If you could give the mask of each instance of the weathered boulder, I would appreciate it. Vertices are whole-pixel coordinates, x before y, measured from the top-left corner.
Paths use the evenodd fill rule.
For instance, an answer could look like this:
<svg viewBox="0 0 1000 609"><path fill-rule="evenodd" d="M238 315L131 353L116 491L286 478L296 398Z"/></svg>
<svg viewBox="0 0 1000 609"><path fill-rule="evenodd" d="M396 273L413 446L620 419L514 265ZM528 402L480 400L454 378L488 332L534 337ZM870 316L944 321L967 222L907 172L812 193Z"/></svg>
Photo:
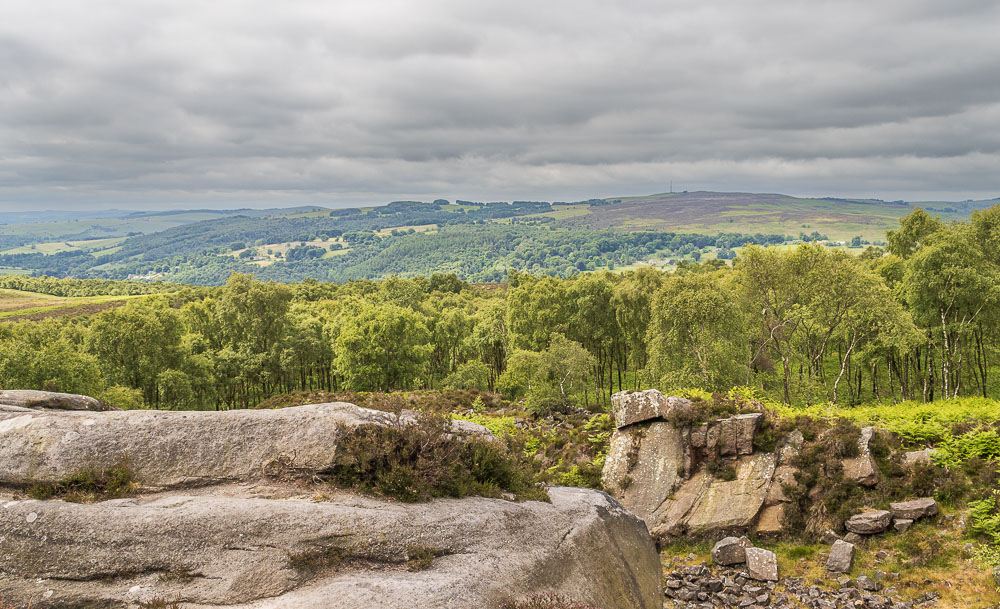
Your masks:
<svg viewBox="0 0 1000 609"><path fill-rule="evenodd" d="M866 575L861 575L856 579L855 584L858 589L870 592L874 592L880 590L880 585Z"/></svg>
<svg viewBox="0 0 1000 609"><path fill-rule="evenodd" d="M395 415L346 403L331 403L272 410L246 410L215 412L145 411L73 412L0 412L0 485L18 486L59 481L85 467L107 468L126 460L139 481L145 486L161 488L255 479L279 462L284 471L320 472L330 465L343 430L366 424L393 424ZM493 437L485 427L457 420L452 427L457 432ZM413 420L404 416L404 423Z"/></svg>
<svg viewBox="0 0 1000 609"><path fill-rule="evenodd" d="M918 465L929 465L933 462L931 458L934 451L934 449L929 448L924 450L905 452L902 456L901 466L905 469L911 469Z"/></svg>
<svg viewBox="0 0 1000 609"><path fill-rule="evenodd" d="M714 545L711 554L714 563L720 565L728 565L741 564L746 562L745 550L753 546L751 542L745 537L725 537Z"/></svg>
<svg viewBox="0 0 1000 609"><path fill-rule="evenodd" d="M96 399L88 396L30 390L0 390L0 404L32 409L42 409L84 411L104 411L110 409Z"/></svg>
<svg viewBox="0 0 1000 609"><path fill-rule="evenodd" d="M870 487L875 486L878 481L878 469L870 448L870 444L874 434L874 427L864 427L861 432L858 442L859 453L857 457L844 459L843 463L844 477L856 481L859 485Z"/></svg>
<svg viewBox="0 0 1000 609"><path fill-rule="evenodd" d="M668 398L655 389L641 391L623 391L612 395L612 408L616 428L620 429L629 425L655 419L664 419L673 411L690 407L690 400L673 396Z"/></svg>
<svg viewBox="0 0 1000 609"><path fill-rule="evenodd" d="M860 513L850 517L845 523L845 528L849 531L861 535L870 535L884 532L890 526L892 516L891 512L884 510L877 510Z"/></svg>
<svg viewBox="0 0 1000 609"><path fill-rule="evenodd" d="M645 519L653 535L661 539L688 534L702 536L715 533L746 532L754 525L763 506L775 468L775 456L771 453L759 453L735 460L736 479L728 481L712 477L703 466L673 494L664 498L661 505L649 515L636 511L637 515Z"/></svg>
<svg viewBox="0 0 1000 609"><path fill-rule="evenodd" d="M902 533L907 531L913 525L914 521L910 519L895 519L893 522L893 528L898 532Z"/></svg>
<svg viewBox="0 0 1000 609"><path fill-rule="evenodd" d="M925 517L933 516L938 513L938 506L936 502L933 498L928 497L902 502L896 502L890 503L890 510L894 519L915 520Z"/></svg>
<svg viewBox="0 0 1000 609"><path fill-rule="evenodd" d="M442 499L423 504L401 504L351 496L325 501L252 497L237 487L82 505L53 501L20 501L0 496L0 573L0 597L17 604L33 599L31 607L106 606L175 599L203 608L238 607L261 609L496 607L534 593L552 592L606 609L651 609L662 606L660 557L643 524L604 493L587 489L551 488L552 503L532 502L516 503L485 498ZM422 550L431 559L424 570L408 570L406 562Z"/></svg>
<svg viewBox="0 0 1000 609"><path fill-rule="evenodd" d="M755 547L745 549L746 557L747 572L750 578L762 581L778 581L778 575L776 555L771 551Z"/></svg>
<svg viewBox="0 0 1000 609"><path fill-rule="evenodd" d="M628 509L641 518L647 518L657 510L667 498L683 483L684 468L687 458L682 433L667 422L655 421L645 426L635 426L614 431L601 475L603 484Z"/></svg>
<svg viewBox="0 0 1000 609"><path fill-rule="evenodd" d="M849 573L852 567L855 550L855 545L841 540L837 540L832 544L826 566L828 571L840 573Z"/></svg>

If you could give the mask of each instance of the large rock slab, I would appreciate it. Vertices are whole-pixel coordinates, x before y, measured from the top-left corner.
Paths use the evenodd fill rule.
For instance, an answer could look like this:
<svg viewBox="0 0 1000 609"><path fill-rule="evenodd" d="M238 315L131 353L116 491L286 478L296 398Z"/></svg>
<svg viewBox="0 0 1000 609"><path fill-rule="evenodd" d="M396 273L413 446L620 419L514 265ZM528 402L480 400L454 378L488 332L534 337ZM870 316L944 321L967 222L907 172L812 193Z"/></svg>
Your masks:
<svg viewBox="0 0 1000 609"><path fill-rule="evenodd" d="M330 466L343 430L364 424L394 424L394 415L345 403L331 403L272 410L241 410L218 412L121 411L101 412L0 412L0 486L22 486L40 482L57 482L85 467L110 467L126 459L138 480L145 486L157 488L200 485L258 478L278 463L284 471L319 472ZM483 426L455 421L455 432L492 436Z"/></svg>
<svg viewBox="0 0 1000 609"><path fill-rule="evenodd" d="M662 539L687 534L701 536L715 533L746 532L754 525L764 504L775 469L776 457L771 453L762 453L740 458L735 464L737 475L736 480L728 481L713 478L702 467L671 496L666 498L661 505L646 521L653 535Z"/></svg>
<svg viewBox="0 0 1000 609"><path fill-rule="evenodd" d="M625 507L643 519L649 518L684 481L683 474L686 457L683 434L667 422L656 421L642 427L632 427L616 430L612 436L602 475L602 483Z"/></svg>
<svg viewBox="0 0 1000 609"><path fill-rule="evenodd" d="M852 567L855 550L855 545L841 540L837 540L832 544L826 566L830 572L849 573Z"/></svg>
<svg viewBox="0 0 1000 609"><path fill-rule="evenodd" d="M32 409L44 409L82 411L104 411L109 409L97 399L87 396L80 395L30 390L0 390L0 404Z"/></svg>
<svg viewBox="0 0 1000 609"><path fill-rule="evenodd" d="M656 419L664 419L673 411L690 407L690 400L674 396L667 398L657 390L652 389L641 391L623 391L612 395L612 408L616 428L620 429L633 424Z"/></svg>
<svg viewBox="0 0 1000 609"><path fill-rule="evenodd" d="M876 510L854 515L849 518L845 523L845 528L849 531L861 535L869 535L881 533L888 529L891 523L892 516L891 512L884 510Z"/></svg>
<svg viewBox="0 0 1000 609"><path fill-rule="evenodd" d="M843 461L844 477L855 481L862 486L871 487L877 485L879 478L877 465L870 449L870 443L874 435L874 427L864 427L861 431L858 443L859 453L857 457L850 458Z"/></svg>
<svg viewBox="0 0 1000 609"><path fill-rule="evenodd" d="M896 502L890 503L890 510L894 519L911 520L917 520L924 517L935 516L938 512L938 505L933 498L928 497L902 502Z"/></svg>
<svg viewBox="0 0 1000 609"><path fill-rule="evenodd" d="M643 523L604 493L587 489L552 488L552 504L474 498L437 500L424 504L399 504L352 496L324 502L169 492L150 498L118 500L92 505L17 500L0 495L0 574L0 598L38 608L73 606L116 607L160 598L202 608L309 609L496 607L534 593L551 592L605 609L650 609L662 607L660 559ZM425 548L437 555L426 570L410 572L404 562L417 548Z"/></svg>

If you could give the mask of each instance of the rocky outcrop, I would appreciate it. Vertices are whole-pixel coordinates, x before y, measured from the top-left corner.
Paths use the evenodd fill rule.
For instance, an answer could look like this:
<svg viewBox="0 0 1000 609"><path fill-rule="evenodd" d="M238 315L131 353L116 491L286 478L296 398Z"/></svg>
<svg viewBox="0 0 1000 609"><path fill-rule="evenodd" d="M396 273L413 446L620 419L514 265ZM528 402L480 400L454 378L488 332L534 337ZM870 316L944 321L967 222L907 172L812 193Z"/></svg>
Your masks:
<svg viewBox="0 0 1000 609"><path fill-rule="evenodd" d="M376 499L295 479L275 479L264 475L272 464L306 473L323 471L338 448L339 434L353 426L398 424L394 416L341 402L268 411L194 412L45 412L17 407L0 411L0 599L41 609L52 607L135 607L155 601L178 602L181 608L328 609L475 607L494 609L536 593L553 593L605 609L658 608L663 604L659 555L644 523L603 492L572 488L549 488L551 503L480 498L441 499L415 505ZM81 468L115 464L126 457L145 491L138 497L86 504L26 499L20 489L34 483L58 480ZM491 436L480 426L458 424L452 433Z"/></svg>
<svg viewBox="0 0 1000 609"><path fill-rule="evenodd" d="M180 599L200 607L311 608L498 607L505 601L537 591L553 591L603 608L654 608L661 602L659 558L644 526L607 495L591 490L558 488L551 489L552 504L471 498L412 505L389 503L354 497L331 502L256 498L248 496L170 493L151 498L86 505L0 499L0 538L5 539L0 561L0 595L13 601L36 599L34 606L109 606L120 601L148 602L154 599ZM407 560L422 547L434 557L426 571L409 571Z"/></svg>
<svg viewBox="0 0 1000 609"><path fill-rule="evenodd" d="M667 419L673 409L692 408L691 404L678 398L666 397L654 390L639 392L621 392L614 397L616 429L612 437L603 472L603 485L629 509L645 521L653 535L660 539L689 534L704 536L730 532L742 535L755 529L767 535L781 531L784 509L781 504L788 501L781 491L781 484L794 484L794 469L789 466L777 467L778 454L754 452L754 438L764 418L763 413L745 413L678 429ZM783 454L789 460L802 445L801 434L782 443ZM706 466L710 462L732 471L732 476L713 475Z"/></svg>
<svg viewBox="0 0 1000 609"><path fill-rule="evenodd" d="M0 405L14 406L30 409L70 410L75 411L105 411L111 409L95 398L81 395L29 390L0 390Z"/></svg>
<svg viewBox="0 0 1000 609"><path fill-rule="evenodd" d="M863 427L858 443L858 456L843 460L844 477L855 481L862 486L871 487L878 483L878 468L871 451L870 445L875 430L871 427Z"/></svg>
<svg viewBox="0 0 1000 609"><path fill-rule="evenodd" d="M126 461L145 486L159 488L201 485L258 478L275 467L300 473L319 473L330 466L339 438L346 429L368 424L395 424L394 415L345 403L332 403L273 410L247 410L215 412L148 411L76 412L0 412L0 485L17 486L61 480L85 467L107 468ZM484 427L456 420L453 425L456 433L490 435Z"/></svg>

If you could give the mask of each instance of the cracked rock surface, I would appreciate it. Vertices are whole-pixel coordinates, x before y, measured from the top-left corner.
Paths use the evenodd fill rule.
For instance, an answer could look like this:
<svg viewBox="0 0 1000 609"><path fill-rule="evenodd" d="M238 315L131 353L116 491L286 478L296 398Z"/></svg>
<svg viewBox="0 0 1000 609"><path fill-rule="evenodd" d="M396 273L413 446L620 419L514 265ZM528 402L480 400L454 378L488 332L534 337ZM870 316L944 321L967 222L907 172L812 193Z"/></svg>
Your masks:
<svg viewBox="0 0 1000 609"><path fill-rule="evenodd" d="M302 472L319 471L328 464L342 425L379 424L389 415L348 404L325 404L270 411L190 412L46 412L14 407L0 410L0 600L41 609L52 607L133 608L158 599L184 608L304 609L445 607L493 609L537 593L554 593L605 609L649 609L662 606L661 570L658 553L644 523L605 493L588 489L549 488L550 503L469 497L408 504L324 488L306 482L270 479L261 474L276 458ZM112 464L126 454L139 481L155 488L136 497L87 504L28 499L22 490L32 482L57 480L83 467ZM456 434L488 434L485 428L465 423L454 428Z"/></svg>

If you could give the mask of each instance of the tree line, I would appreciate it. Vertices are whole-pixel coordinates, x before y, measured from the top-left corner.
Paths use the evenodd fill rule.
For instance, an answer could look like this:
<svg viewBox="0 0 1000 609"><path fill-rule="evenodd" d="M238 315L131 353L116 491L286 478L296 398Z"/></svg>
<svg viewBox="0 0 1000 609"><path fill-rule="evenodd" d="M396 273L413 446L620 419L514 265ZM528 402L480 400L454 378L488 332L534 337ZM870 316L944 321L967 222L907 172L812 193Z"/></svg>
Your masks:
<svg viewBox="0 0 1000 609"><path fill-rule="evenodd" d="M309 279L293 284L260 281L246 274L233 274L221 288L186 288L165 284L149 288L150 295L91 316L0 325L0 384L5 388L34 388L95 394L120 405L177 408L231 408L252 406L272 396L296 390L358 391L451 388L491 390L525 402L537 414L570 407L601 408L615 391L640 388L725 390L746 385L778 400L798 403L927 400L975 395L997 398L1000 333L1000 208L975 213L966 223L944 223L918 210L901 220L900 229L888 232L886 249L870 247L860 256L810 243L790 248L747 246L729 267L724 262L682 263L674 274L646 268L624 273L592 272L561 278L509 270L504 284L469 284L453 274L330 283ZM73 292L111 290L135 294L133 284L75 282ZM48 290L59 289L57 279L3 278L3 282L49 282Z"/></svg>

